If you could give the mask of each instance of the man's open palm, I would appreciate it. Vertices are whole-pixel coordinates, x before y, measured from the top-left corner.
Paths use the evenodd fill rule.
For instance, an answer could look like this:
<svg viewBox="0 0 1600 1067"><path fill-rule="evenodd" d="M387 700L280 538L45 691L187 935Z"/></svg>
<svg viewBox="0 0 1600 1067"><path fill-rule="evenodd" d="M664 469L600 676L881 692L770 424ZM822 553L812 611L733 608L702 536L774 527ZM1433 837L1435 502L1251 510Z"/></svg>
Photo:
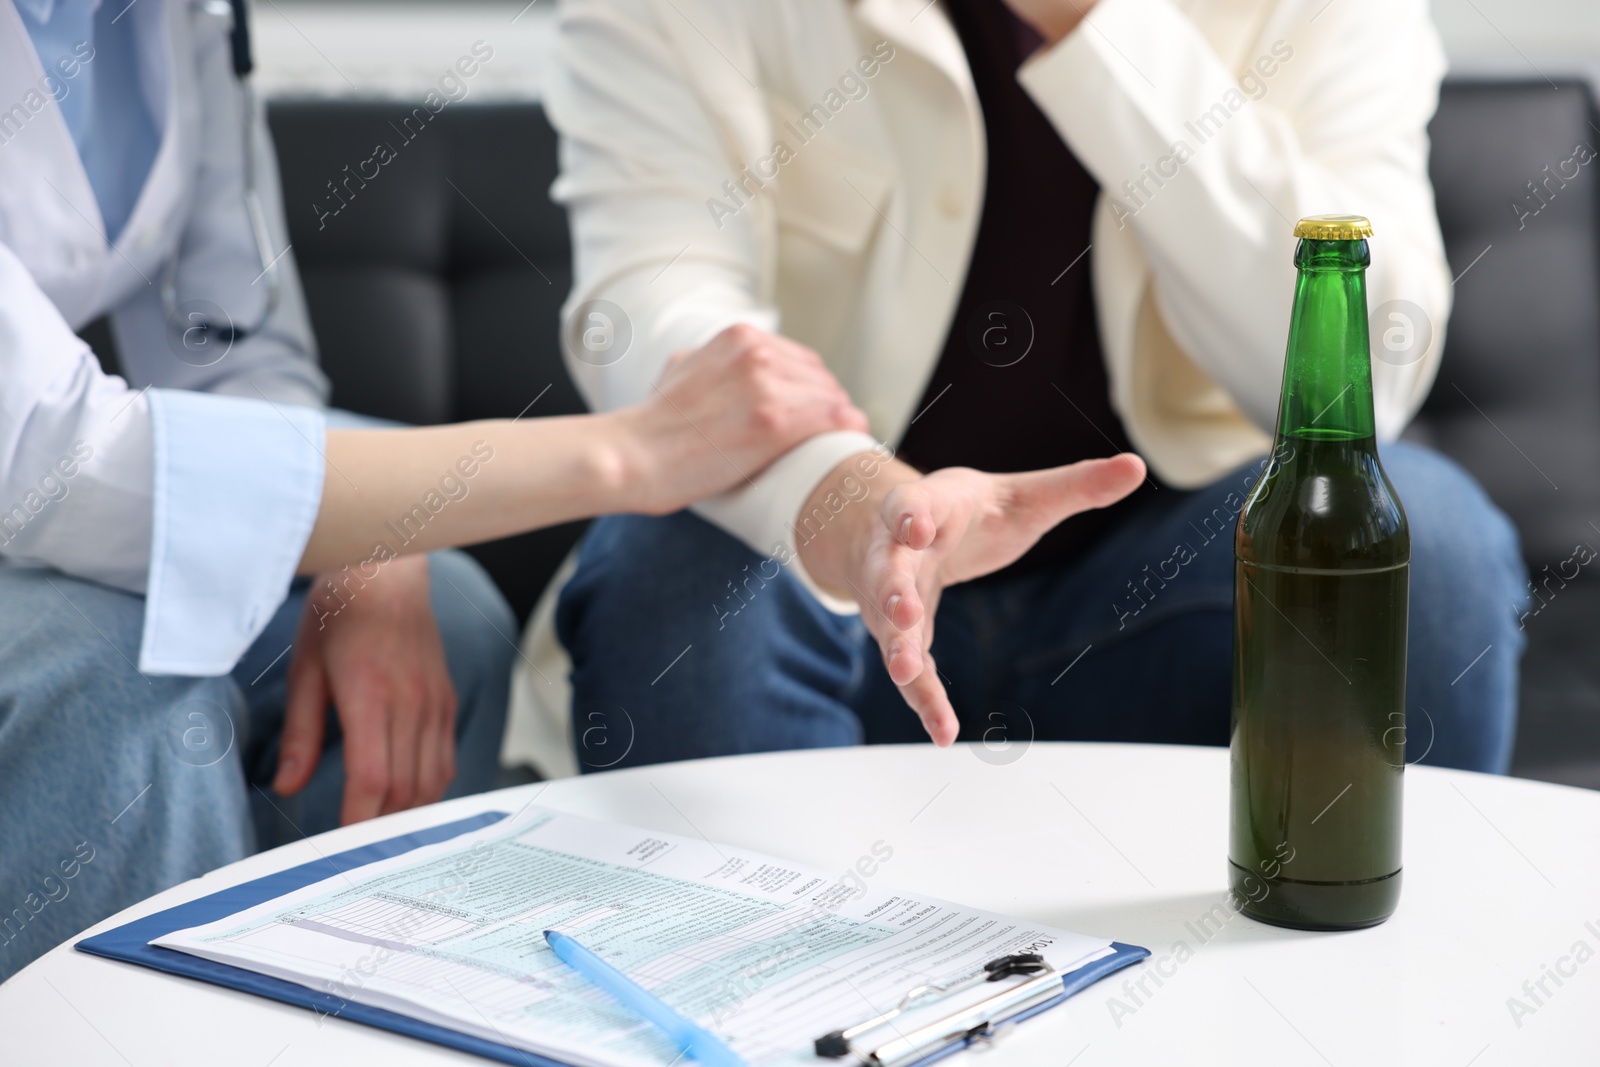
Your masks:
<svg viewBox="0 0 1600 1067"><path fill-rule="evenodd" d="M996 571L1019 559L1043 534L1071 515L1112 504L1132 491L1146 475L1144 461L1130 453L1047 470L1014 474L991 474L965 468L948 468L893 487L884 499L880 523L871 525L859 556L857 598L863 601L863 620L879 642L889 674L937 744L952 744L959 726L932 659L933 621L943 588Z"/></svg>

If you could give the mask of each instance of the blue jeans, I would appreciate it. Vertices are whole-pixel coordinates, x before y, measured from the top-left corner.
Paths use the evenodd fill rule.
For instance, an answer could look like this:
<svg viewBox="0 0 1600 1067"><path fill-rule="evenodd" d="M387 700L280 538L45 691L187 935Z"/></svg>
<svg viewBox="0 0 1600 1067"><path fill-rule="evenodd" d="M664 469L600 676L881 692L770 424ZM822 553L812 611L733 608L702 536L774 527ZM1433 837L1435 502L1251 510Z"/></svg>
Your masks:
<svg viewBox="0 0 1600 1067"><path fill-rule="evenodd" d="M291 642L306 596L301 582L230 676L203 678L141 675L136 668L144 608L143 598L44 569L0 568L0 847L0 981L44 952L99 920L170 886L267 847L336 827L343 784L343 753L332 711L327 743L312 782L293 799L271 793ZM485 572L463 552L431 554L431 597L458 700L458 772L449 796L488 789L497 768L516 635L513 614Z"/></svg>
<svg viewBox="0 0 1600 1067"><path fill-rule="evenodd" d="M574 735L581 767L594 769L744 752L922 740L926 735L893 686L860 619L826 612L785 569L686 511L665 518L615 517L596 521L583 544L578 572L561 597L556 624L573 658ZM933 653L962 725L961 739L989 742L979 753L997 761L1021 749L997 743L1037 739L1227 744L1229 726L1234 518L1260 464L1252 464L1201 490L1162 489L1137 502L1094 549L1068 566L971 583L946 590L937 613ZM1463 469L1428 449L1399 442L1385 448L1382 459L1411 520L1412 552L1407 704L1411 761L1505 773L1512 753L1522 636L1516 621L1527 580L1514 527Z"/></svg>

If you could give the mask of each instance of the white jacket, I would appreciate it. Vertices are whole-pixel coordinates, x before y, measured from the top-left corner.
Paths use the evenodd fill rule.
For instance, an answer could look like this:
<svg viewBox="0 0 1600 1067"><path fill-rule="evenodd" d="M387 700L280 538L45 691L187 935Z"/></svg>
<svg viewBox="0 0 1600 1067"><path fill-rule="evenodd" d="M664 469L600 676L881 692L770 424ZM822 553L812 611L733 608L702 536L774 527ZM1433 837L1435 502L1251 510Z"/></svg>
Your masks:
<svg viewBox="0 0 1600 1067"><path fill-rule="evenodd" d="M553 192L571 211L577 273L564 331L569 367L592 406L609 409L644 398L669 355L741 320L776 329L816 349L869 416L873 435L896 442L908 425L940 353L963 282L984 198L984 123L961 45L940 5L923 0L562 0L558 70L548 90L548 110L562 137L562 170ZM1452 290L1427 174L1427 124L1434 111L1445 58L1422 0L1101 0L1074 34L1026 62L1018 78L1103 190L1093 221L1093 282L1113 402L1134 444L1164 481L1198 487L1266 449L1276 413L1294 275L1292 225L1302 215L1343 212L1367 215L1375 226L1369 305L1408 299L1432 321L1432 348L1406 365L1373 361L1379 436L1394 438L1424 399L1436 372ZM835 463L872 442L860 434L826 434L792 450L746 488L700 505L700 511L765 555L793 553L791 525L808 494ZM622 359L586 361L575 313L597 298L624 308L633 336ZM1063 270L1085 250L1056 249Z"/></svg>

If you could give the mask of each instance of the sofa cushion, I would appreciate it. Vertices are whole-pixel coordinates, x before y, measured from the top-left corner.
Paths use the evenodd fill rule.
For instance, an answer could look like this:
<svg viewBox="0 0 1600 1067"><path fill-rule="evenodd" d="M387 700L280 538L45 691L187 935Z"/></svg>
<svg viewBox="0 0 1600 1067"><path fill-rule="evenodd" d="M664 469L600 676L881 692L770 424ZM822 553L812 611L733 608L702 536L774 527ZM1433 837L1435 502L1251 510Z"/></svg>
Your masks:
<svg viewBox="0 0 1600 1067"><path fill-rule="evenodd" d="M546 194L556 172L556 136L535 104L450 105L425 121L407 104L367 102L281 101L270 106L269 118L280 162L287 218L324 367L333 385L332 403L355 411L420 424L498 417L568 415L585 409L562 364L558 346L558 312L570 286L570 248L565 213ZM524 619L584 524L571 524L472 548Z"/></svg>

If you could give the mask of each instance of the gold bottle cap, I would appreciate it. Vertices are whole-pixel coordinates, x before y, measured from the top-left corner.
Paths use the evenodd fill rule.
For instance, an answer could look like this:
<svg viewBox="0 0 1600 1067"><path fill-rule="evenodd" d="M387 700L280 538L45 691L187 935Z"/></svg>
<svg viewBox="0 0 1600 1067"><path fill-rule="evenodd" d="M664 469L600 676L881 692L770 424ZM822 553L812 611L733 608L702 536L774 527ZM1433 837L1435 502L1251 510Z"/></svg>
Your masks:
<svg viewBox="0 0 1600 1067"><path fill-rule="evenodd" d="M1358 240L1371 237L1373 233L1370 221L1363 216L1331 214L1301 218L1294 230L1294 237L1315 240Z"/></svg>

